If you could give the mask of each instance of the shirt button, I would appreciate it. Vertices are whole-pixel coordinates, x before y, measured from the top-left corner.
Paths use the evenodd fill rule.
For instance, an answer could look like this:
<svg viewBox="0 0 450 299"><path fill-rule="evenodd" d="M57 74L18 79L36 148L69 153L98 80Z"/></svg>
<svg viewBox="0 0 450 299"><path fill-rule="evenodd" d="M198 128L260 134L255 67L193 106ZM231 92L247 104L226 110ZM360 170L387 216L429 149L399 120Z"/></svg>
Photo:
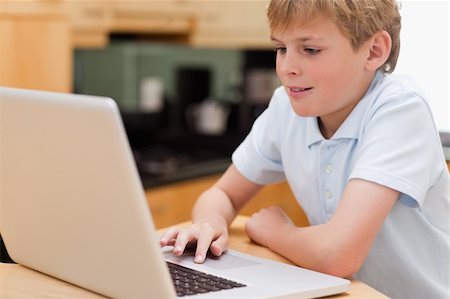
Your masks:
<svg viewBox="0 0 450 299"><path fill-rule="evenodd" d="M325 168L325 172L328 173L329 173L333 172L333 168L332 165L328 164Z"/></svg>
<svg viewBox="0 0 450 299"><path fill-rule="evenodd" d="M332 192L328 190L328 191L325 192L325 198L329 200L329 198L330 200L333 196Z"/></svg>

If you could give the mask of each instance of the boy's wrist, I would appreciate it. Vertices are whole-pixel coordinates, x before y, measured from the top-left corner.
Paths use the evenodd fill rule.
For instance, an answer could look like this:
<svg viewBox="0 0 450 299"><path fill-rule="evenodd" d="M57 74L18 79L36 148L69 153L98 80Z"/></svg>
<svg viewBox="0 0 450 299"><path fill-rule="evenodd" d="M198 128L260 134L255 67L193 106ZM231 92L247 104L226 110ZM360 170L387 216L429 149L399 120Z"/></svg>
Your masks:
<svg viewBox="0 0 450 299"><path fill-rule="evenodd" d="M209 225L213 227L217 227L222 226L226 229L228 228L228 225L224 217L219 215L218 215L211 217L209 216L205 218L201 217L202 218L197 218L193 217L192 222L193 224L200 225Z"/></svg>
<svg viewBox="0 0 450 299"><path fill-rule="evenodd" d="M268 248L274 251L279 252L280 246L290 246L294 244L289 244L289 242L287 242L287 236L293 235L295 233L296 227L296 226L291 223L287 222L285 223L280 223L277 227L270 231L266 243Z"/></svg>

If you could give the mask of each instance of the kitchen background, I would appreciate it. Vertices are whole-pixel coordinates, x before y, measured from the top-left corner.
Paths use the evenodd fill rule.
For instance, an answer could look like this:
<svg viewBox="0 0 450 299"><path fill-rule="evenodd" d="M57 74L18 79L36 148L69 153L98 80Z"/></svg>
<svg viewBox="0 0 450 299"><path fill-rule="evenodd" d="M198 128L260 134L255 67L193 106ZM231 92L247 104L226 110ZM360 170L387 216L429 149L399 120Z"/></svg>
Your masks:
<svg viewBox="0 0 450 299"><path fill-rule="evenodd" d="M173 45L156 42L148 42L136 41L134 36L113 37L107 48L97 49L81 49L75 51L74 80L74 89L75 93L100 95L112 97L119 105L140 172L146 186L150 186L222 171L229 165L231 153L249 130L254 120L266 107L274 89L280 85L274 70L275 55L272 50L217 49Z"/></svg>
<svg viewBox="0 0 450 299"><path fill-rule="evenodd" d="M100 1L40 0L20 1L0 0L0 85L27 88L108 96L114 98L119 105L140 173L146 187L160 185L223 171L230 162L230 155L249 130L253 121L266 107L274 88L279 84L274 71L274 54L270 44L265 11L269 0L239 1L158 0L146 1L104 0ZM450 127L449 120L448 67L449 1L402 1L402 48L396 72L411 74L428 94L438 127L441 131L445 151L448 152Z"/></svg>

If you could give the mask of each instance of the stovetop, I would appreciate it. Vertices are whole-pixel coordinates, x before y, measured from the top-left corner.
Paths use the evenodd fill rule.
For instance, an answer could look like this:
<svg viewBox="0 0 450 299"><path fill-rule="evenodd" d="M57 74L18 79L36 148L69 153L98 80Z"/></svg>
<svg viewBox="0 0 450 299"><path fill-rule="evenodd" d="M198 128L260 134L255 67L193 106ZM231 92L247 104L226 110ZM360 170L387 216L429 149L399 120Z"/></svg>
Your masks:
<svg viewBox="0 0 450 299"><path fill-rule="evenodd" d="M231 162L230 157L222 152L209 149L211 148L187 149L179 148L165 145L154 145L133 151L136 162L143 184L145 188L162 185L183 180L224 172Z"/></svg>

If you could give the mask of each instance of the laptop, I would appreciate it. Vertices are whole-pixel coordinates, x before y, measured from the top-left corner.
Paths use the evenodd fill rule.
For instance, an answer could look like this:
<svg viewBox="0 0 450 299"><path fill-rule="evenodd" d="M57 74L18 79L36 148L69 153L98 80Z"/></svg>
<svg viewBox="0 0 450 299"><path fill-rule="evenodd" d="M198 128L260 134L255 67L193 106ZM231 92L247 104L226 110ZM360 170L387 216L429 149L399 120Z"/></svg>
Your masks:
<svg viewBox="0 0 450 299"><path fill-rule="evenodd" d="M183 295L187 298L310 298L330 295L348 291L350 284L348 280L261 258L230 250L218 258L208 258L204 264L194 264L192 256L188 253L180 257L173 256L168 248L159 248L159 232L154 227L153 221L117 105L111 98L8 88L0 88L0 231L9 253L14 261L25 266L100 294L115 298L175 298ZM203 284L196 289L201 293L190 296L180 291L180 285L185 286L185 277L207 279L226 279L209 288ZM171 279L175 272L181 276L176 282ZM208 274L194 274L196 270Z"/></svg>

